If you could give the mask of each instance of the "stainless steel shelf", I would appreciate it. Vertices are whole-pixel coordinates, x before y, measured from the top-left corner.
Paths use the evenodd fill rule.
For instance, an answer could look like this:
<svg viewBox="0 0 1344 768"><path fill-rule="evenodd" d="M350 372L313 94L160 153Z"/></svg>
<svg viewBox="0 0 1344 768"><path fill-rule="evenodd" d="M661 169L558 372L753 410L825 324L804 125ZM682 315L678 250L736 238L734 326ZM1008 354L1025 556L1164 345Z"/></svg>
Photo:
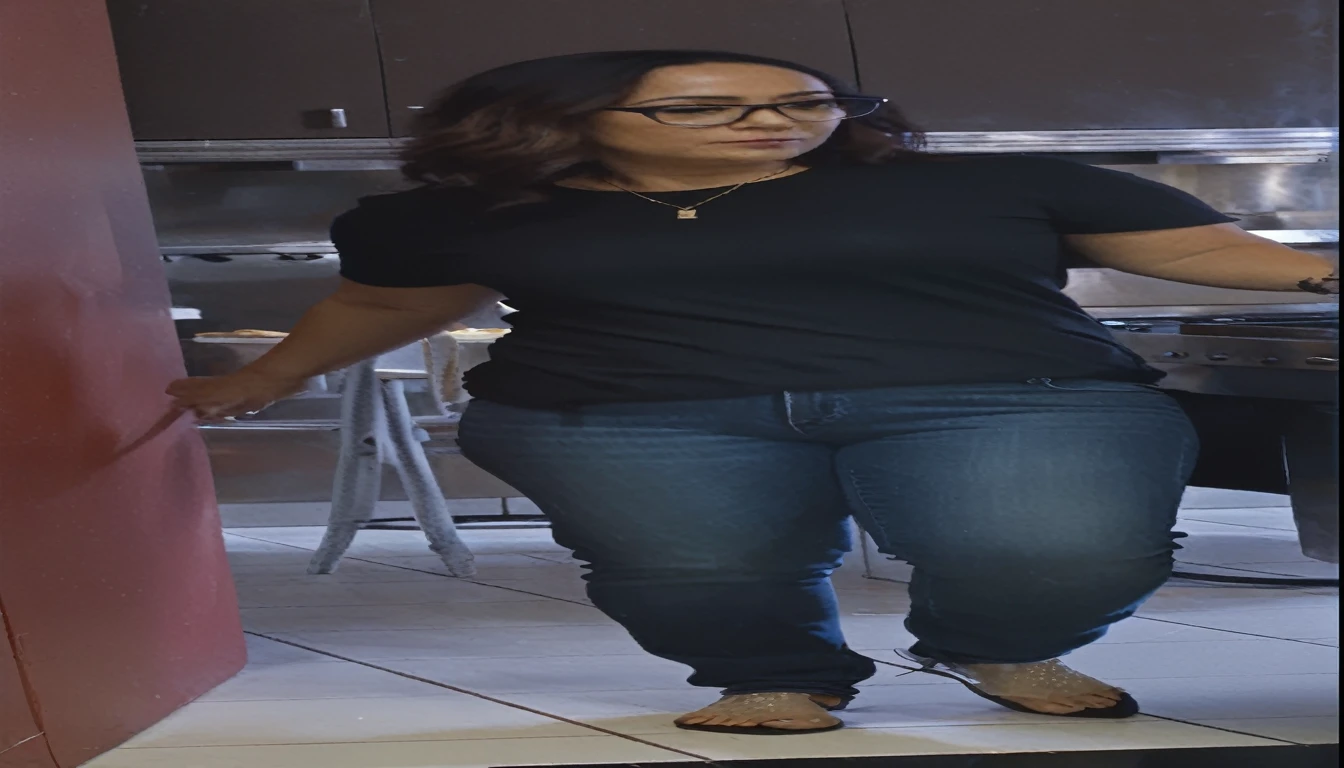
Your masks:
<svg viewBox="0 0 1344 768"><path fill-rule="evenodd" d="M996 132L937 132L928 134L928 151L940 153L1117 153L1185 153L1183 160L1167 159L1171 162L1228 162L1315 162L1338 147L1338 127L1318 128L1122 130L1088 130ZM254 162L293 162L317 171L348 167L338 163L345 161L351 170L393 168L404 139L367 138L363 139L317 139L148 141L136 142L137 157L146 164Z"/></svg>

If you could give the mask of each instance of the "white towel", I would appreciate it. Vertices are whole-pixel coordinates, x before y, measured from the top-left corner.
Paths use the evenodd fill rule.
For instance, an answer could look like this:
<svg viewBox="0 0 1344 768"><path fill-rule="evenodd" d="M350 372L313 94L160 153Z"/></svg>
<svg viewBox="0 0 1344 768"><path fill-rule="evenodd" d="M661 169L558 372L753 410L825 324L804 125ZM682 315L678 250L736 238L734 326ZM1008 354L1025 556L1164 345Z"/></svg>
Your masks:
<svg viewBox="0 0 1344 768"><path fill-rule="evenodd" d="M509 332L505 329L468 329L460 331L442 332L424 340L422 346L425 356L425 364L431 380L431 389L436 405L441 413L447 415L455 412L452 407L467 401L469 397L463 385L463 378L466 372L489 359L489 344Z"/></svg>

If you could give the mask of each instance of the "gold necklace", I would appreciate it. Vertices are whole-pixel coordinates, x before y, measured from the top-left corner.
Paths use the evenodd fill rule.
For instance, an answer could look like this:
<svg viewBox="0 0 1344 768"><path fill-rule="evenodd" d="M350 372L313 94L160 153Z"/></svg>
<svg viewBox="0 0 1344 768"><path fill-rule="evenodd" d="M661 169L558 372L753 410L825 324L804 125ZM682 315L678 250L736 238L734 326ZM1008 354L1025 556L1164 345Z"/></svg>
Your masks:
<svg viewBox="0 0 1344 768"><path fill-rule="evenodd" d="M725 191L690 206L680 206L667 202L655 199L605 180L602 182L617 189L636 196L647 201L677 209L677 220L693 220L698 218L698 208L733 192L748 184L755 183L769 179L791 170L794 167L790 166L773 173L748 181L737 184Z"/></svg>

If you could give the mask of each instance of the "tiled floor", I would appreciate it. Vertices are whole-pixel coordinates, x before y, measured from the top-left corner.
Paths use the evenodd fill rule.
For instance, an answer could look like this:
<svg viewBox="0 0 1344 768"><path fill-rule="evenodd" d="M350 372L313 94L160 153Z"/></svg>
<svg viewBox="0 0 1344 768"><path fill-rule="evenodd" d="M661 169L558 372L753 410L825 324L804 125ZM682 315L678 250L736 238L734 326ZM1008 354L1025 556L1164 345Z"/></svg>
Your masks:
<svg viewBox="0 0 1344 768"><path fill-rule="evenodd" d="M447 578L417 532L364 531L335 577L306 577L303 567L322 533L319 528L234 528L227 533L251 649L251 664L242 674L123 747L89 764L93 768L428 768L570 764L623 764L766 758L844 757L1090 751L1338 743L1338 590L1217 586L1173 581L1136 617L1069 660L1084 671L1122 684L1142 702L1146 714L1125 722L1061 721L1001 710L938 678L907 673L886 664L845 717L851 728L833 733L783 739L692 733L672 728L672 716L712 701L714 693L685 686L683 668L642 654L625 633L590 606L582 595L578 566L540 530L476 530L465 534L479 556L480 575L469 583ZM1289 512L1282 507L1185 510L1185 570L1246 575L1338 576L1337 568L1304 560L1297 552ZM899 621L907 605L903 584L865 577L859 555L837 577L852 646L882 661L897 661L890 649L910 642ZM876 577L901 581L905 566L870 557Z"/></svg>

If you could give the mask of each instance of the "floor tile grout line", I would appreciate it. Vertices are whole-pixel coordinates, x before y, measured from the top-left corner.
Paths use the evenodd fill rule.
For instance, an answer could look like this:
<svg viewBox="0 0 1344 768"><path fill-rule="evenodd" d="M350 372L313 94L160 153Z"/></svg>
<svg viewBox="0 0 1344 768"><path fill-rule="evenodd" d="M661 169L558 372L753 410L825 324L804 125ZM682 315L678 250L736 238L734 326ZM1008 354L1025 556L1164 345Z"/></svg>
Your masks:
<svg viewBox="0 0 1344 768"><path fill-rule="evenodd" d="M1304 744L1285 739L1240 731L1229 728L1191 721L1169 716L1158 715L1142 711L1139 713L1155 719L1171 722L1233 734L1252 737L1294 746L1304 746Z"/></svg>
<svg viewBox="0 0 1344 768"><path fill-rule="evenodd" d="M1216 568L1254 574L1278 576L1293 578L1314 578L1327 579L1331 577L1305 577L1298 574L1286 573L1278 571L1262 571L1245 568L1238 568L1231 565L1183 561L1176 561L1176 565L1185 565ZM1240 585L1252 588L1265 589L1294 589L1294 585L1253 585ZM1239 563L1243 565L1250 565L1256 563ZM1277 563L1266 563L1272 565Z"/></svg>
<svg viewBox="0 0 1344 768"><path fill-rule="evenodd" d="M260 633L248 631L247 634L294 647L367 668L377 670L400 677L480 699L589 730L609 736L613 736L702 761L709 765L719 765L716 761L708 757L596 726L503 700L484 694L375 664L306 646L298 643Z"/></svg>
<svg viewBox="0 0 1344 768"><path fill-rule="evenodd" d="M523 594L533 595L547 599L593 608L591 604L586 602L551 596L510 587L503 587L496 584L457 577L432 571L394 564L390 564L355 556L347 556L341 559L357 562L380 565L410 572L421 573L437 576L461 583L468 583ZM315 550L291 544L271 541L254 537L244 536L234 533L228 533L244 539L286 547L306 552L314 552Z"/></svg>
<svg viewBox="0 0 1344 768"><path fill-rule="evenodd" d="M115 748L115 751L129 751L146 752L154 750L211 749L238 749L284 747L306 747L368 745L415 745L426 744L449 745L461 741L492 742L590 738L597 738L586 734L581 736L534 736L490 738L424 740L351 741L335 742L296 742L253 744L224 744L157 746L128 746L124 744ZM681 754L674 748L651 744L661 749ZM566 764L554 764L554 768L566 768ZM715 764L708 758L704 758L711 765Z"/></svg>
<svg viewBox="0 0 1344 768"><path fill-rule="evenodd" d="M1250 637L1313 645L1319 647L1333 647L1326 644L1303 639L1277 637L1249 632L1211 627L1158 618L1150 616L1134 616L1134 618L1172 625L1203 629ZM1203 642L1201 641L1189 641L1193 642Z"/></svg>
<svg viewBox="0 0 1344 768"><path fill-rule="evenodd" d="M1286 528L1276 528L1268 526L1254 525L1246 523L1240 523L1228 522L1220 520L1206 520L1195 517L1186 517L1182 516L1178 520L1176 525L1179 529L1180 524L1184 522L1196 522L1205 524L1222 525L1239 528L1247 528L1257 530L1267 530L1276 531L1289 535L1282 537L1286 539L1291 538L1295 531L1294 529Z"/></svg>

